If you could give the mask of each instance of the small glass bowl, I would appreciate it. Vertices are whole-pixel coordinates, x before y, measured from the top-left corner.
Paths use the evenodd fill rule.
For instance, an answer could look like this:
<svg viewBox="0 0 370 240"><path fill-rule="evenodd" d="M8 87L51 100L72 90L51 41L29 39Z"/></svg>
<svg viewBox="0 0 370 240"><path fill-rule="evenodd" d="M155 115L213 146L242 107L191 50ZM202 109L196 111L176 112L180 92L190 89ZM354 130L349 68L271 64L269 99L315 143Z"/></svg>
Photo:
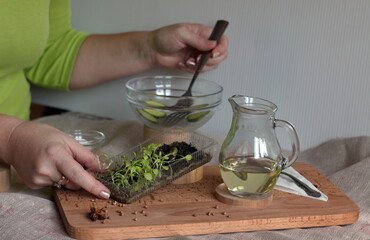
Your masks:
<svg viewBox="0 0 370 240"><path fill-rule="evenodd" d="M91 151L93 151L101 147L103 144L105 140L105 136L102 132L94 130L70 129L72 130L68 130L64 132L76 140L82 145Z"/></svg>

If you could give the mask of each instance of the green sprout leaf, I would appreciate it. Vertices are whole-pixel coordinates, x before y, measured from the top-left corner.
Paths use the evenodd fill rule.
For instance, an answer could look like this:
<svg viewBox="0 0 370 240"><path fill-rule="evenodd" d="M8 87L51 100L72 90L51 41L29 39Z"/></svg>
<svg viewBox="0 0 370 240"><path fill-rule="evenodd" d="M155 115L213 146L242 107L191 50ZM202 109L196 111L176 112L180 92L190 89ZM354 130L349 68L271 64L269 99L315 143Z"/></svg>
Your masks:
<svg viewBox="0 0 370 240"><path fill-rule="evenodd" d="M191 159L192 161L192 156L193 155L189 154L185 156L185 159L188 163Z"/></svg>
<svg viewBox="0 0 370 240"><path fill-rule="evenodd" d="M144 173L145 180L146 179L149 181L153 180L153 178L152 174L148 173Z"/></svg>

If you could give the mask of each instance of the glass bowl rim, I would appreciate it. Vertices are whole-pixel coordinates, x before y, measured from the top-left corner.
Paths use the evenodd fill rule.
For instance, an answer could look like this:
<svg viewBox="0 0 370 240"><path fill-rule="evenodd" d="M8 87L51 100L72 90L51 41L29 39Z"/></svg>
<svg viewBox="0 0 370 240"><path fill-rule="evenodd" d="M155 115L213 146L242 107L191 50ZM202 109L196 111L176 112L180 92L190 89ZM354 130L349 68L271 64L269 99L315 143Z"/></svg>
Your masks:
<svg viewBox="0 0 370 240"><path fill-rule="evenodd" d="M83 145L88 145L97 144L102 142L105 141L105 134L102 132L96 130L86 129L68 129L63 132L70 136ZM79 136L83 136L87 134L89 136L93 136L94 139L89 140L85 139L82 139L85 141L81 142L78 138L75 137Z"/></svg>
<svg viewBox="0 0 370 240"><path fill-rule="evenodd" d="M165 79L168 80L172 80L176 78L181 79L186 79L190 81L192 77L191 76L171 75L156 75L152 76L150 75L146 75L144 76L143 76L132 78L127 81L125 85L126 89L136 93L138 93L149 96L166 98L173 99L179 99L184 98L184 96L180 96L162 95L151 93L147 93L142 90L139 90L134 88L130 85L131 83L141 79L151 79L156 80L154 79L161 80ZM217 95L222 93L223 91L223 87L219 84L210 80L203 78L197 78L196 82L197 81L201 81L209 83L219 89L216 92L194 96L186 96L186 98L203 98L205 97ZM182 89L185 91L188 89ZM128 96L127 94L127 98L131 98Z"/></svg>

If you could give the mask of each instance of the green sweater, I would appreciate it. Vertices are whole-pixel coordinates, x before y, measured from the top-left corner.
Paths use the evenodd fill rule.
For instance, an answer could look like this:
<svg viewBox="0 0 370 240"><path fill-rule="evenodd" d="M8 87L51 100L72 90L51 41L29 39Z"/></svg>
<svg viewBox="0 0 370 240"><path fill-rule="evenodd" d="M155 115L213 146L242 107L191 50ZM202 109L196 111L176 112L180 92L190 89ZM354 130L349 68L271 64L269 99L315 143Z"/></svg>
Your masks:
<svg viewBox="0 0 370 240"><path fill-rule="evenodd" d="M71 13L69 0L0 0L0 113L11 115L24 119L28 119L31 100L29 85L31 83L45 87L64 90L68 90L69 81L75 59L79 48L88 34L76 31L71 28L70 21Z"/></svg>

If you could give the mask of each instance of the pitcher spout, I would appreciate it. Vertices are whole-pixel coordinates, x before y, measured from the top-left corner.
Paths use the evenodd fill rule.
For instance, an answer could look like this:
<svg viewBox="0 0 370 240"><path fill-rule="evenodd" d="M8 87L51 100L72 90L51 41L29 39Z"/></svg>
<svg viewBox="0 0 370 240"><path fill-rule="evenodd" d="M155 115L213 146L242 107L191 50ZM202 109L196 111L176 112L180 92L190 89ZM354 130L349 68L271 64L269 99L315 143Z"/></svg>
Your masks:
<svg viewBox="0 0 370 240"><path fill-rule="evenodd" d="M265 99L254 97L246 96L238 94L234 95L228 99L235 113L235 110L244 113L262 115L273 115L277 110L277 106L273 103L272 102Z"/></svg>
<svg viewBox="0 0 370 240"><path fill-rule="evenodd" d="M243 98L245 98L245 96L238 94L236 94L228 98L228 100L231 105L233 110L237 108L239 104L238 101L238 99Z"/></svg>

